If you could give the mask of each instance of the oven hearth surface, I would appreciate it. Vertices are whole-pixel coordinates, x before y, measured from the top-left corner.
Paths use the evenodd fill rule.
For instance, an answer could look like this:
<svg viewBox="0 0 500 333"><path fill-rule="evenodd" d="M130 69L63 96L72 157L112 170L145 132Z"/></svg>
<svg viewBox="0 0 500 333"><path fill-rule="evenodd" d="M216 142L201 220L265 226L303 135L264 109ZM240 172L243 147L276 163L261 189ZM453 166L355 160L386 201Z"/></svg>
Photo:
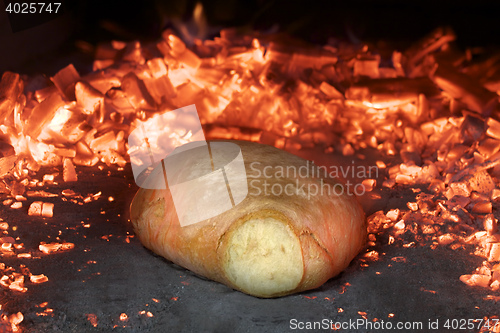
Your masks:
<svg viewBox="0 0 500 333"><path fill-rule="evenodd" d="M69 189L83 196L102 192L99 198L83 205L61 200L61 196L43 199L55 204L53 218L32 217L26 214L26 207L38 198L29 197L21 209L7 209L2 211L2 219L10 225L9 236L18 238L17 243L24 243L24 250L16 252L30 252L33 258L3 257L4 263L18 272L23 264L34 274L46 274L48 282L37 284L26 281L27 292L22 293L2 288L3 313L23 312L24 320L19 326L23 332L189 332L287 332L301 324L326 320L338 323L360 320L365 316L371 323L376 317L379 322L421 322L425 330L430 321L444 325L447 319L478 319L498 314L498 304L484 298L498 293L465 285L458 279L461 275L480 265L483 259L470 255L473 249L452 250L445 247L430 248L418 245L412 248L377 243L374 248L381 254L378 261L367 262L359 255L351 264L347 270L318 289L277 299L259 299L230 289L224 285L201 278L145 249L133 235L132 227L128 219L128 207L137 189L128 164L123 172L114 167L94 168L78 168L78 182L47 186L39 189L54 193ZM75 244L73 249L47 254L39 252L38 245L42 242L69 242ZM404 193L392 189L388 196L408 202ZM370 330L351 326L341 332L365 332ZM368 215L376 210L365 200L364 205ZM39 172L53 172L57 169L44 168ZM127 320L119 320L122 313L127 315ZM394 200L383 203L394 205Z"/></svg>

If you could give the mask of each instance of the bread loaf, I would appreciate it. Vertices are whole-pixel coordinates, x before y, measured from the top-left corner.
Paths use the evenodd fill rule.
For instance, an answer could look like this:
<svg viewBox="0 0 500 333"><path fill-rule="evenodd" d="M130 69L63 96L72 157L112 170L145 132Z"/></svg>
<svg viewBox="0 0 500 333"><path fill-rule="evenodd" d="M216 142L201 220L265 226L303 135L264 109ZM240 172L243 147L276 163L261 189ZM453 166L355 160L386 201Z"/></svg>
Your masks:
<svg viewBox="0 0 500 333"><path fill-rule="evenodd" d="M342 184L326 177L318 177L312 163L286 152L270 146L250 142L232 141L240 147L246 171L244 182L248 187L248 194L241 202L225 212L197 223L185 226L180 225L170 189L139 189L131 205L131 218L136 234L144 246L171 261L198 274L254 296L266 298L286 295L318 287L345 269L364 246L367 234L364 213L356 198L345 193L341 194ZM184 174L199 174L196 164L198 157L195 152L186 156ZM160 177L161 172L153 173L153 177Z"/></svg>

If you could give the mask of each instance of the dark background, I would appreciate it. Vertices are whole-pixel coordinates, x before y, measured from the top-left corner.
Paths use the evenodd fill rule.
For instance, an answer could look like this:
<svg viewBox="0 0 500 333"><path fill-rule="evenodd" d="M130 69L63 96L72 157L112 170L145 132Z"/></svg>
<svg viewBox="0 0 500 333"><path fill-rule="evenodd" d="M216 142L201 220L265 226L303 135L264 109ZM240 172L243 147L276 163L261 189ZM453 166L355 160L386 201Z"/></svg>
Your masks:
<svg viewBox="0 0 500 333"><path fill-rule="evenodd" d="M462 48L477 46L498 46L500 42L500 1L401 1L389 0L311 1L255 0L244 1L200 0L204 7L208 26L213 27L202 37L213 38L222 27L238 27L243 31L280 32L314 44L323 45L331 38L353 42L367 42L388 41L397 48L403 49L439 26L451 26L458 37L457 44ZM141 1L113 0L63 0L64 13L52 19L29 17L21 14L7 18L4 11L4 3L0 0L0 72L10 70L30 74L41 72L51 75L69 62L74 62L77 69L86 71L85 64L91 62L92 54L82 55L82 47L113 39L146 41L158 39L165 28L177 28L176 22L190 22L197 1L189 0L168 1L152 0Z"/></svg>

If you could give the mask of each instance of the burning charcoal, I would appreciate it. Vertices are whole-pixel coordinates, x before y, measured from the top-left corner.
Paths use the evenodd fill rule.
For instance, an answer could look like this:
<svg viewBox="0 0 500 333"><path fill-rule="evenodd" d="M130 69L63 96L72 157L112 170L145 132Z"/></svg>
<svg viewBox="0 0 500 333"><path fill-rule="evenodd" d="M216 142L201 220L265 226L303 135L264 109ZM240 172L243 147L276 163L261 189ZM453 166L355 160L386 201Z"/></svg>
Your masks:
<svg viewBox="0 0 500 333"><path fill-rule="evenodd" d="M41 275L31 275L30 277L30 281L35 284L38 284L43 283L48 281L48 277L43 274L39 274Z"/></svg>
<svg viewBox="0 0 500 333"><path fill-rule="evenodd" d="M438 236L438 241L440 245L448 245L452 243L457 239L456 235L448 233L446 234L445 234Z"/></svg>
<svg viewBox="0 0 500 333"><path fill-rule="evenodd" d="M115 48L115 43L112 44L108 43L100 43L100 44L96 46L95 51L95 56L94 54L95 59L104 60L114 60L117 56L120 49Z"/></svg>
<svg viewBox="0 0 500 333"><path fill-rule="evenodd" d="M126 61L134 62L141 65L145 63L145 59L143 55L141 46L140 42L136 41L133 42L129 43L126 45L124 49L124 53L122 58L125 62Z"/></svg>
<svg viewBox="0 0 500 333"><path fill-rule="evenodd" d="M30 206L28 210L28 215L31 216L41 216L42 212L42 208L43 202L39 201L34 201Z"/></svg>
<svg viewBox="0 0 500 333"><path fill-rule="evenodd" d="M444 27L440 27L435 30L430 34L417 43L407 50L406 54L408 58L408 69L410 73L415 65L420 61L428 54L437 50L447 43L454 41L456 37L454 33L450 28Z"/></svg>
<svg viewBox="0 0 500 333"><path fill-rule="evenodd" d="M178 61L188 67L192 69L196 69L200 67L201 63L201 59L193 52L187 48L183 41L178 37L173 34L168 30L163 33L163 37L166 42L162 42L158 44L158 49L165 55L170 55Z"/></svg>
<svg viewBox="0 0 500 333"><path fill-rule="evenodd" d="M9 144L8 143L3 141L0 138L0 158L11 156L15 154L15 152L14 147L13 147Z"/></svg>
<svg viewBox="0 0 500 333"><path fill-rule="evenodd" d="M24 276L22 275L18 275L20 276L15 277L14 281L10 283L9 288L9 289L14 290L21 292L26 292L28 288L24 287ZM15 272L14 274L16 274Z"/></svg>
<svg viewBox="0 0 500 333"><path fill-rule="evenodd" d="M14 155L10 155L10 156L0 158L0 177L2 177L8 173L13 169L18 158L18 157Z"/></svg>
<svg viewBox="0 0 500 333"><path fill-rule="evenodd" d="M449 186L453 191L453 196L458 196L469 197L470 195L470 191L467 183L465 182L453 182L455 183L451 183Z"/></svg>
<svg viewBox="0 0 500 333"><path fill-rule="evenodd" d="M78 180L77 174L76 173L75 168L71 160L67 158L65 158L63 162L63 178L64 182L73 182Z"/></svg>
<svg viewBox="0 0 500 333"><path fill-rule="evenodd" d="M322 82L319 88L327 97L334 99L344 99L344 95L337 90L337 89L326 82Z"/></svg>
<svg viewBox="0 0 500 333"><path fill-rule="evenodd" d="M85 136L89 128L88 124L86 122L87 117L85 114L81 113L79 109L74 111L66 108L59 108L52 119L47 126L43 129L42 133L38 138L40 141L49 140L58 144L65 144L69 143L73 144L75 143Z"/></svg>
<svg viewBox="0 0 500 333"><path fill-rule="evenodd" d="M91 86L97 90L102 94L106 94L111 88L116 88L120 87L121 83L118 77L110 76L105 74L101 71L91 73L85 76L85 82L88 82Z"/></svg>
<svg viewBox="0 0 500 333"><path fill-rule="evenodd" d="M171 100L176 106L180 107L192 104L195 101L201 100L205 95L206 92L205 89L194 83L186 83L177 87L177 96Z"/></svg>
<svg viewBox="0 0 500 333"><path fill-rule="evenodd" d="M485 130L485 124L483 119L470 113L466 113L463 121L460 127L460 139L462 144L469 145L474 142L478 141L483 134Z"/></svg>
<svg viewBox="0 0 500 333"><path fill-rule="evenodd" d="M493 262L500 261L500 243L492 243L491 246L488 258L488 261Z"/></svg>
<svg viewBox="0 0 500 333"><path fill-rule="evenodd" d="M498 220L492 215L494 214L489 214L487 215L486 215L483 221L483 225L485 230L487 231L489 235L495 234L497 232L498 228L497 223L498 225Z"/></svg>
<svg viewBox="0 0 500 333"><path fill-rule="evenodd" d="M25 190L25 185L20 182L13 182L10 188L11 188L11 195L14 197L21 196L24 194Z"/></svg>
<svg viewBox="0 0 500 333"><path fill-rule="evenodd" d="M425 78L410 79L404 78L397 78L393 79L378 79L356 83L346 90L346 98L352 100L359 102L369 107L380 108L385 108L405 104L411 102L417 101L419 94L423 94L429 97L436 96L439 92L434 85L429 79Z"/></svg>
<svg viewBox="0 0 500 333"><path fill-rule="evenodd" d="M440 64L433 71L430 76L433 81L442 89L452 97L461 101L467 106L469 110L476 112L483 115L490 115L498 103L498 95L484 88L479 82L468 76L455 70L452 67Z"/></svg>
<svg viewBox="0 0 500 333"><path fill-rule="evenodd" d="M105 151L111 149L115 150L115 152L118 148L116 139L115 134L113 131L108 131L108 132L91 141L90 144L90 148L96 153L100 151Z"/></svg>
<svg viewBox="0 0 500 333"><path fill-rule="evenodd" d="M66 67L62 69L51 78L51 80L61 93L70 101L75 100L75 96L74 85L81 77L72 64L71 64Z"/></svg>
<svg viewBox="0 0 500 333"><path fill-rule="evenodd" d="M492 205L490 201L489 201L480 200L472 202L469 206L470 206L469 210L473 212L473 213L486 214L492 213Z"/></svg>
<svg viewBox="0 0 500 333"><path fill-rule="evenodd" d="M486 131L486 134L491 137L496 139L500 139L500 122L492 118L488 118L486 122L486 123L488 127Z"/></svg>
<svg viewBox="0 0 500 333"><path fill-rule="evenodd" d="M468 180L469 188L473 191L487 195L490 195L491 191L495 188L495 184L493 180L487 171L481 170L483 171L478 171L473 174Z"/></svg>
<svg viewBox="0 0 500 333"><path fill-rule="evenodd" d="M380 76L379 70L380 60L380 56L376 55L377 56L365 56L367 55L359 57L354 60L353 74L355 77L364 76L372 78L379 78Z"/></svg>
<svg viewBox="0 0 500 333"><path fill-rule="evenodd" d="M366 179L362 181L362 183L363 187L364 185L365 191L369 192L373 190L376 184L376 180L374 179Z"/></svg>
<svg viewBox="0 0 500 333"><path fill-rule="evenodd" d="M23 207L23 206L22 202L15 202L11 204L10 207L10 208L15 209L19 209Z"/></svg>
<svg viewBox="0 0 500 333"><path fill-rule="evenodd" d="M155 100L157 104L161 104L166 99L170 99L176 97L176 92L174 87L167 74L167 68L163 59L159 58L151 59L147 63L153 77L152 79L146 80L145 78L144 82L146 86Z"/></svg>
<svg viewBox="0 0 500 333"><path fill-rule="evenodd" d="M99 159L85 143L81 141L80 141L76 143L76 155L73 160L74 163L78 165L91 166L93 166L98 163Z"/></svg>
<svg viewBox="0 0 500 333"><path fill-rule="evenodd" d="M80 108L81 107L84 113L89 115L95 113L99 108L101 104L102 106L104 95L100 92L94 88L88 83L84 81L80 81L75 84L75 93L77 104Z"/></svg>
<svg viewBox="0 0 500 333"><path fill-rule="evenodd" d="M478 286L488 288L490 283L491 277L487 275L473 274L471 275L464 275L460 276L460 281L470 286Z"/></svg>
<svg viewBox="0 0 500 333"><path fill-rule="evenodd" d="M15 105L20 95L22 94L24 87L23 81L20 78L19 74L14 73L6 71L8 72L3 73L2 78L0 82L0 124L11 115L14 110Z"/></svg>
<svg viewBox="0 0 500 333"><path fill-rule="evenodd" d="M143 81L139 79L135 73L131 72L122 78L122 83L121 87L123 91L126 95L131 105L135 108L139 110L155 110L156 107L155 102L148 91Z"/></svg>
<svg viewBox="0 0 500 333"><path fill-rule="evenodd" d="M106 68L114 64L116 62L113 60L94 60L92 68L93 71L98 71Z"/></svg>
<svg viewBox="0 0 500 333"><path fill-rule="evenodd" d="M64 102L59 94L52 94L46 99L41 103L36 106L32 111L27 121L24 133L35 139L36 139L41 132L47 124L51 121L55 114L58 109L64 105Z"/></svg>
<svg viewBox="0 0 500 333"><path fill-rule="evenodd" d="M500 149L500 140L488 138L487 138L480 142L480 143L477 148L477 149L485 158L489 158L499 151Z"/></svg>
<svg viewBox="0 0 500 333"><path fill-rule="evenodd" d="M422 162L420 153L411 149L407 149L409 150L404 150L400 151L400 155L404 163L408 163L412 162L416 165L420 165Z"/></svg>
<svg viewBox="0 0 500 333"><path fill-rule="evenodd" d="M126 165L127 161L118 153L114 150L108 150L100 153L101 157L101 161L102 161L107 165L109 166L113 164L117 164L118 166L123 167Z"/></svg>
<svg viewBox="0 0 500 333"><path fill-rule="evenodd" d="M53 217L53 211L54 205L55 204L51 203L44 202L42 206L41 216L44 217Z"/></svg>
<svg viewBox="0 0 500 333"><path fill-rule="evenodd" d="M39 246L39 250L44 253L47 254L53 253L59 251L65 251L70 250L74 248L74 244L69 242L59 243L54 242L52 243L47 244L42 242Z"/></svg>
<svg viewBox="0 0 500 333"><path fill-rule="evenodd" d="M76 156L76 150L73 148L65 148L51 147L51 149L50 151L55 154L62 157L67 157L72 158Z"/></svg>

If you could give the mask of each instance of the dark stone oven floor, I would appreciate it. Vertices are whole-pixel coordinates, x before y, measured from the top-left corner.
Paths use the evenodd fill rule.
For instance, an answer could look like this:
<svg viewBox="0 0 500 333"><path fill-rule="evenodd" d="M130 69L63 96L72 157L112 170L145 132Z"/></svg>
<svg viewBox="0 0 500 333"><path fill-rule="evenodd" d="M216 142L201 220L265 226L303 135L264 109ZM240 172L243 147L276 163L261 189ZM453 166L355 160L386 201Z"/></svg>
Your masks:
<svg viewBox="0 0 500 333"><path fill-rule="evenodd" d="M358 257L346 271L316 290L277 299L258 299L230 289L222 285L196 276L145 249L136 238L130 237L133 233L128 217L128 208L137 188L133 181L129 165L123 172L107 166L102 170L78 167L79 181L75 183L62 183L43 188L56 194L68 188L84 196L102 191L102 195L98 200L82 205L62 201L60 197L44 199L55 203L53 219L27 216L28 204L40 198L29 198L19 210L3 208L0 217L10 225L8 234L24 244L25 252L32 252L32 259L19 259L14 256L2 258L3 262L18 271L20 264L26 265L33 274L45 274L50 281L40 284L24 283L29 288L25 294L2 288L3 313L8 314L22 311L25 320L19 325L24 332L292 332L291 320L309 322L327 320L345 322L361 319L364 311L369 322L376 318L385 322L422 322L425 332L429 321L439 320L440 326L448 319L477 319L498 314L498 303L484 299L491 291L470 287L459 281L460 275L470 273L483 259L471 255L467 250L454 251L446 248L431 249L427 247L404 248L386 245L377 250L386 253L378 261L369 263L368 267L362 267ZM54 242L59 235L61 241L75 243L74 249L46 255L37 250L40 242ZM53 311L52 315L38 316L44 309L39 306L44 301ZM367 332L371 330L347 328L340 332ZM97 318L97 326L93 326L88 318L91 313ZM127 321L120 321L120 313L127 313ZM393 257L405 257L406 261L393 261ZM441 326L439 331L448 331ZM115 201L107 200L111 195Z"/></svg>

